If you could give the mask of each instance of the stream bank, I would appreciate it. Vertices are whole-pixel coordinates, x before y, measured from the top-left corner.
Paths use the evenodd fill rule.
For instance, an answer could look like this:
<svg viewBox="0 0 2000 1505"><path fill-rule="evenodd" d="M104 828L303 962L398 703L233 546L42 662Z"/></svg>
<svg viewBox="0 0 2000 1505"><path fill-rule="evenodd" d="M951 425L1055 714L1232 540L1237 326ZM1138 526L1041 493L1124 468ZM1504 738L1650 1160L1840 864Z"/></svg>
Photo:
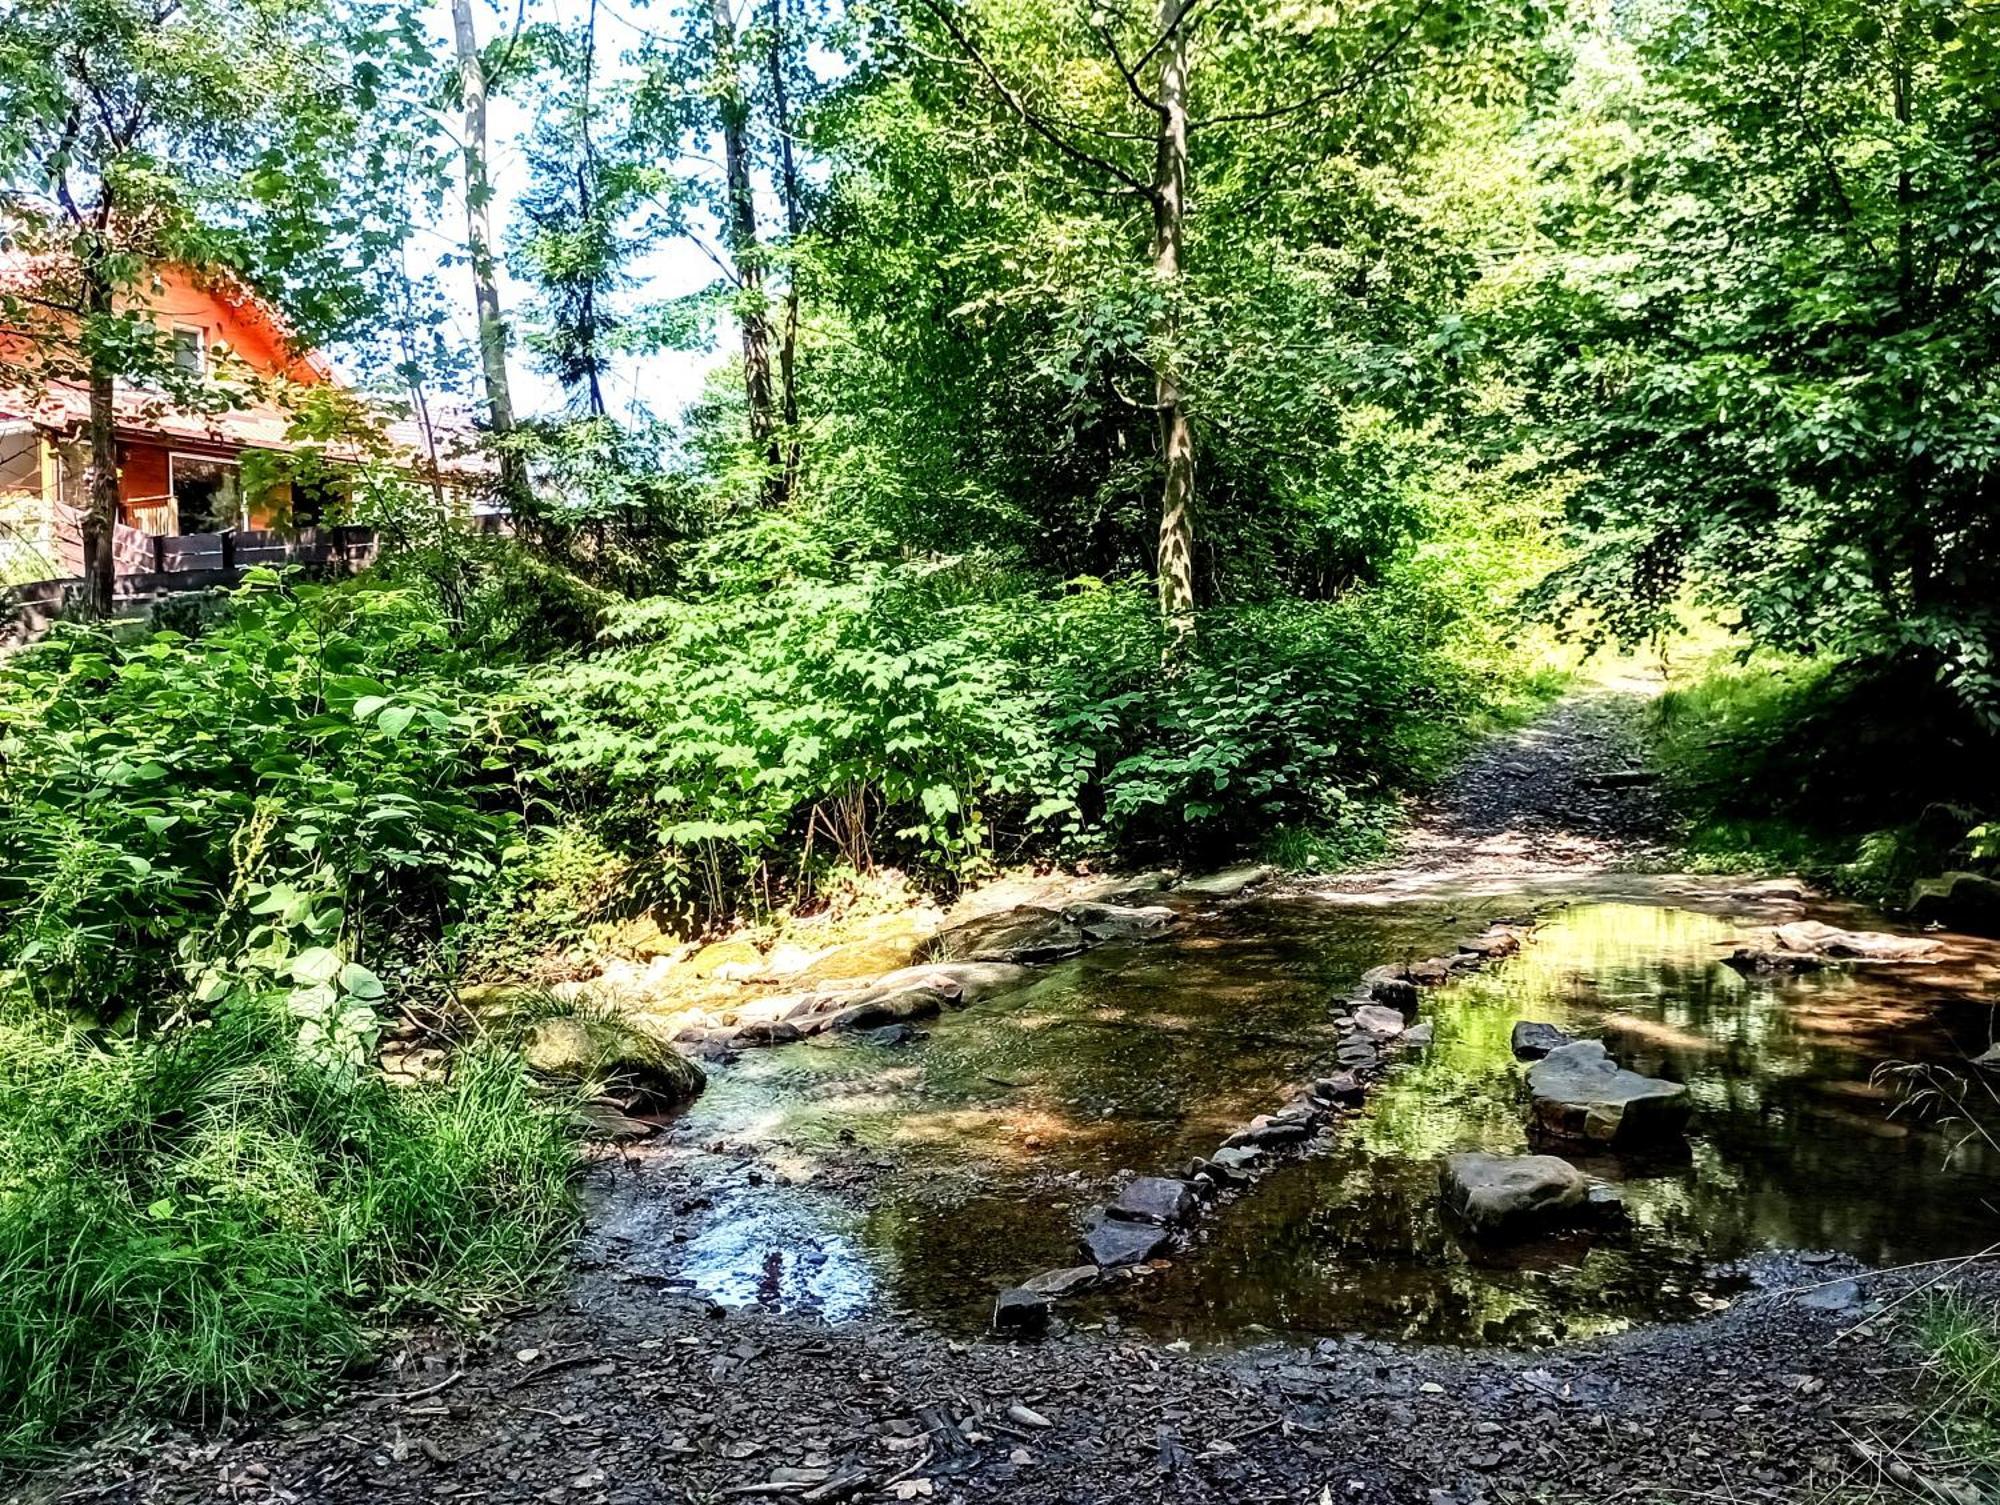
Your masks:
<svg viewBox="0 0 2000 1505"><path fill-rule="evenodd" d="M1090 951L893 1047L847 1040L744 1053L660 1144L607 1153L592 1175L596 1212L568 1298L472 1345L419 1336L345 1408L217 1441L156 1436L101 1455L66 1484L115 1500L440 1501L614 1505L737 1499L1437 1501L1684 1496L1802 1499L1869 1476L1850 1439L1907 1437L1923 1412L1895 1304L1939 1269L1869 1276L1868 1267L1984 1246L1975 1197L1950 1221L1951 1187L1923 1178L1936 1143L1888 1116L1872 1064L1899 1055L1970 1053L1993 976L1987 951L1953 948L1947 969L1767 982L1726 975L1719 958L1745 929L1823 910L1783 884L1737 884L1625 870L1640 816L1603 816L1632 790L1564 734L1490 755L1491 796L1443 801L1385 870L1192 912L1169 939ZM1050 1340L1010 1344L982 1332L995 1288L1071 1255L1078 1217L1124 1175L1168 1168L1288 1091L1338 1039L1328 1014L1371 966L1418 956L1526 902L1545 923L1522 957L1424 999L1435 1033L1326 1152L1269 1178L1166 1265L1081 1302ZM1523 1129L1504 1037L1530 998L1691 1085L1699 1128L1685 1163L1620 1167L1642 1237L1583 1248L1557 1241L1499 1262L1474 1256L1436 1221L1435 1155L1471 1143L1511 1148ZM1563 826L1560 805L1508 805L1550 747L1569 761L1549 779L1591 779L1591 833ZM1952 1278L1981 1297L2000 1295L1989 1271L1971 1267Z"/></svg>

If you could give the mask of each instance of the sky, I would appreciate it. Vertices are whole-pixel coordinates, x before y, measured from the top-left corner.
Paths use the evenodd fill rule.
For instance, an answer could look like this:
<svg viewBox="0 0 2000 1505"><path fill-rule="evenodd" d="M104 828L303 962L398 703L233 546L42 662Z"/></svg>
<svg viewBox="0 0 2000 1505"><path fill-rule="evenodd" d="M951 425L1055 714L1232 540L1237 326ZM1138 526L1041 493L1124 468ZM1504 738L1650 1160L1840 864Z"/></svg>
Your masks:
<svg viewBox="0 0 2000 1505"><path fill-rule="evenodd" d="M637 404L659 418L671 418L699 394L709 373L726 358L732 343L726 327L710 352L665 351L618 361L605 384L606 402L617 415ZM499 96L489 102L488 167L495 194L492 222L502 248L516 219L516 205L527 184L527 165L520 145L533 117L529 100ZM682 296L709 286L718 276L713 262L687 239L676 239L656 247L627 268L637 285L627 297L644 302ZM424 242L441 256L459 257L461 264L445 267L440 276L453 308L451 336L467 350L477 346L471 268L463 263L465 224L463 200L457 189ZM653 10L629 0L598 0L598 36L606 62L638 43L665 19L665 5ZM510 349L509 370L516 414L525 417L559 412L563 398L554 383L533 369L516 338ZM472 0L475 25L482 46L513 28L517 8L490 0ZM589 0L529 0L529 19L570 26L582 24ZM515 323L532 293L507 272L503 262L499 279L503 311ZM449 52L452 38L449 0L433 0L430 19L439 49Z"/></svg>

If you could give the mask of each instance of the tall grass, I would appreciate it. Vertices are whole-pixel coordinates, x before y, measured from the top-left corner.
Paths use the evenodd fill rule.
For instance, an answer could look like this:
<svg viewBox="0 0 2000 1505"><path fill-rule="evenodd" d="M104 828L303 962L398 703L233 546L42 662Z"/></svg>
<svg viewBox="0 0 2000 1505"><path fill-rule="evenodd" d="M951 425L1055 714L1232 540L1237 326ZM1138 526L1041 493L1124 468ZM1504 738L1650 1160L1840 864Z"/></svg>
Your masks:
<svg viewBox="0 0 2000 1505"><path fill-rule="evenodd" d="M402 1312L457 1313L523 1292L549 1270L575 1224L571 1151L562 1110L531 1097L517 1062L499 1052L460 1052L449 1080L431 1088L394 1088L373 1074L330 1071L298 1056L286 1018L245 1009L140 1042L101 1042L48 1015L16 1015L0 1025L0 1462L26 1462L79 1428L133 1410L208 1422L256 1403L304 1401L365 1352L378 1325Z"/></svg>

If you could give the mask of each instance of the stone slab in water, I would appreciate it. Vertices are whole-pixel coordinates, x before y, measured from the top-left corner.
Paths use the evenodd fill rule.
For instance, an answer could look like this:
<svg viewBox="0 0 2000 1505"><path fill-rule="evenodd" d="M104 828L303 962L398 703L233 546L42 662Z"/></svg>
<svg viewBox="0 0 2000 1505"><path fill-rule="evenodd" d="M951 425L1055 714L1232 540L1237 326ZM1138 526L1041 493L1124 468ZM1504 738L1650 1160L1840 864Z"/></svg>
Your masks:
<svg viewBox="0 0 2000 1505"><path fill-rule="evenodd" d="M1406 1019L1415 1019L1420 1006L1420 991L1415 983L1407 979L1396 977L1378 977L1370 983L1369 995L1375 1003L1396 1010Z"/></svg>
<svg viewBox="0 0 2000 1505"><path fill-rule="evenodd" d="M1900 936L1886 933L1848 931L1816 921L1800 921L1776 927L1771 933L1778 947L1784 951L1840 959L1856 959L1887 962L1910 962L1928 960L1939 950L1937 942L1918 937Z"/></svg>
<svg viewBox="0 0 2000 1505"><path fill-rule="evenodd" d="M1022 1289L1054 1298L1059 1298L1088 1287L1099 1279L1100 1271L1094 1263L1044 1271L1023 1282Z"/></svg>
<svg viewBox="0 0 2000 1505"><path fill-rule="evenodd" d="M1222 899L1233 898L1266 881L1273 875L1273 869L1266 865L1245 865L1185 880L1178 885L1178 891L1202 897Z"/></svg>
<svg viewBox="0 0 2000 1505"><path fill-rule="evenodd" d="M871 1029L937 1014L949 999L942 991L924 982L895 988L875 989L832 1015L827 1021L827 1028L835 1030Z"/></svg>
<svg viewBox="0 0 2000 1505"><path fill-rule="evenodd" d="M996 1332L1025 1336L1039 1336L1046 1332L1050 1322L1052 1303L1050 1294L1022 1287L1003 1290L996 1299L991 1324Z"/></svg>
<svg viewBox="0 0 2000 1505"><path fill-rule="evenodd" d="M1363 1004L1353 1010L1353 1022L1363 1031L1371 1036L1390 1038L1402 1034L1406 1026L1406 1018L1399 1010L1376 1004Z"/></svg>
<svg viewBox="0 0 2000 1505"><path fill-rule="evenodd" d="M1514 1024L1510 1039L1512 1053L1518 1060L1541 1060L1552 1051L1574 1042L1573 1038L1554 1025L1543 1022L1522 1020Z"/></svg>
<svg viewBox="0 0 2000 1505"><path fill-rule="evenodd" d="M1550 1155L1507 1155L1464 1151L1448 1157L1439 1175L1445 1205L1473 1231L1485 1236L1520 1235L1548 1225L1585 1208L1590 1193L1590 1180L1566 1161Z"/></svg>
<svg viewBox="0 0 2000 1505"><path fill-rule="evenodd" d="M1098 943L1162 934L1175 919L1174 911L1163 905L1129 906L1100 902L1083 902L1067 906L1062 912L1062 917L1081 928L1087 939Z"/></svg>
<svg viewBox="0 0 2000 1505"><path fill-rule="evenodd" d="M1671 1139L1684 1131L1690 1111L1687 1090L1683 1084L1647 1077L1617 1066L1599 1040L1582 1040L1557 1048L1528 1069L1533 1127L1551 1137L1625 1147Z"/></svg>
<svg viewBox="0 0 2000 1505"><path fill-rule="evenodd" d="M1911 918L1921 923L1936 923L1951 928L1986 935L2000 935L2000 879L1972 872L1947 872L1938 878L1920 880L1913 885L1909 907Z"/></svg>
<svg viewBox="0 0 2000 1505"><path fill-rule="evenodd" d="M1169 1247L1172 1238L1167 1229L1158 1225L1106 1217L1088 1227L1080 1245L1096 1266L1112 1268L1145 1262Z"/></svg>
<svg viewBox="0 0 2000 1505"><path fill-rule="evenodd" d="M1129 1183L1107 1209L1109 1217L1118 1219L1163 1225L1177 1225L1186 1221L1194 1211L1195 1201L1191 1188L1183 1181L1157 1176L1141 1176Z"/></svg>
<svg viewBox="0 0 2000 1505"><path fill-rule="evenodd" d="M1040 906L1025 905L955 925L939 937L939 944L946 958L956 961L995 962L1023 964L1056 961L1082 952L1089 942L1082 929L1055 910Z"/></svg>

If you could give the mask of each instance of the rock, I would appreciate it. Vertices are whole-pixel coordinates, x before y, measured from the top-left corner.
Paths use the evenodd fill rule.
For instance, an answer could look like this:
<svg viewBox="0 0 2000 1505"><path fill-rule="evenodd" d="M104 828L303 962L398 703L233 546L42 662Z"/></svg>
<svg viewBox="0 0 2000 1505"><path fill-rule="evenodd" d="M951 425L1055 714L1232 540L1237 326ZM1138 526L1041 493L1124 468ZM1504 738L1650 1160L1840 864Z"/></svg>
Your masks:
<svg viewBox="0 0 2000 1505"><path fill-rule="evenodd" d="M1911 962L1927 960L1938 951L1938 943L1928 939L1877 932L1848 931L1815 921L1800 921L1776 927L1771 933L1778 949L1789 952L1839 959L1856 959L1881 962Z"/></svg>
<svg viewBox="0 0 2000 1505"><path fill-rule="evenodd" d="M1528 1069L1533 1127L1548 1136L1626 1147L1674 1137L1685 1129L1690 1107L1686 1086L1619 1068L1599 1040L1580 1040L1557 1048Z"/></svg>
<svg viewBox="0 0 2000 1505"><path fill-rule="evenodd" d="M1170 1245L1171 1235L1166 1228L1156 1224L1139 1222L1105 1216L1094 1221L1082 1237L1081 1246L1096 1266L1106 1269L1132 1265L1147 1261Z"/></svg>
<svg viewBox="0 0 2000 1505"><path fill-rule="evenodd" d="M1434 1041L1434 1024L1428 1021L1408 1027L1400 1038L1400 1043L1407 1048L1416 1049L1427 1049Z"/></svg>
<svg viewBox="0 0 2000 1505"><path fill-rule="evenodd" d="M1369 994L1376 1004L1396 1010L1406 1019L1414 1019L1419 1011L1421 994L1416 983L1401 977L1382 977L1374 980L1370 985Z"/></svg>
<svg viewBox="0 0 2000 1505"><path fill-rule="evenodd" d="M1423 959L1411 964L1402 971L1406 979L1423 986L1437 986L1448 980L1458 965L1458 956L1456 952L1451 958L1437 957Z"/></svg>
<svg viewBox="0 0 2000 1505"><path fill-rule="evenodd" d="M804 1031L796 1024L787 1020L765 1020L746 1023L737 1028L731 1038L732 1044L766 1046L793 1043L804 1038Z"/></svg>
<svg viewBox="0 0 2000 1505"><path fill-rule="evenodd" d="M1818 1310L1837 1311L1847 1311L1859 1304L1861 1295L1859 1285L1854 1280L1841 1280L1822 1285L1801 1295L1797 1299L1800 1306Z"/></svg>
<svg viewBox="0 0 2000 1505"><path fill-rule="evenodd" d="M573 1082L608 1085L625 1107L656 1111L678 1107L698 1095L707 1083L701 1068L671 1047L607 1018L572 1015L537 1020L522 1037L521 1056L525 1065L542 1075Z"/></svg>
<svg viewBox="0 0 2000 1505"><path fill-rule="evenodd" d="M1594 1218L1609 1224L1621 1223L1627 1218L1628 1211L1623 1194L1615 1187L1603 1182L1593 1181L1590 1185L1585 1204L1586 1209Z"/></svg>
<svg viewBox="0 0 2000 1505"><path fill-rule="evenodd" d="M1191 1188L1182 1181L1158 1176L1141 1176L1128 1183L1106 1210L1108 1217L1174 1227L1188 1220L1196 1208Z"/></svg>
<svg viewBox="0 0 2000 1505"><path fill-rule="evenodd" d="M1724 964L1745 975L1794 975L1819 971L1827 965L1825 958L1810 954L1791 952L1769 947L1746 946L1737 948L1724 960Z"/></svg>
<svg viewBox="0 0 2000 1505"><path fill-rule="evenodd" d="M1266 864L1238 866L1183 881L1178 885L1178 891L1200 897L1216 899L1228 899L1237 897L1251 888L1268 881L1273 875L1274 870Z"/></svg>
<svg viewBox="0 0 2000 1505"><path fill-rule="evenodd" d="M1486 1236L1518 1236L1560 1220L1585 1206L1590 1190L1589 1179L1564 1160L1548 1155L1507 1155L1465 1151L1447 1157L1439 1177L1445 1203L1473 1232Z"/></svg>
<svg viewBox="0 0 2000 1505"><path fill-rule="evenodd" d="M1353 1019L1357 1027L1368 1035L1386 1039L1401 1035L1406 1027L1405 1016L1398 1010L1375 1004L1363 1004L1353 1010Z"/></svg>
<svg viewBox="0 0 2000 1505"><path fill-rule="evenodd" d="M677 937L663 930L655 916L648 912L617 925L611 937L611 944L616 950L644 958L668 956L682 949L684 943Z"/></svg>
<svg viewBox="0 0 2000 1505"><path fill-rule="evenodd" d="M1209 1160L1211 1173L1219 1173L1227 1179L1238 1181L1247 1180L1264 1153L1262 1147L1254 1145L1226 1146L1218 1150Z"/></svg>
<svg viewBox="0 0 2000 1505"><path fill-rule="evenodd" d="M1990 936L2000 935L2000 879L1968 871L1953 871L1936 878L1920 880L1913 885L1909 905L1912 918L1920 922Z"/></svg>
<svg viewBox="0 0 2000 1505"><path fill-rule="evenodd" d="M954 1006L965 1007L987 995L1005 990L1033 975L1031 968L1020 964L986 961L946 961L921 964L900 969L875 979L875 987L889 987L914 982L924 982L937 987L949 996Z"/></svg>
<svg viewBox="0 0 2000 1505"><path fill-rule="evenodd" d="M954 961L997 962L1020 964L1050 962L1084 951L1089 941L1081 927L1064 918L1059 911L1039 906L1026 905L968 921L945 931L937 938L942 957Z"/></svg>
<svg viewBox="0 0 2000 1505"><path fill-rule="evenodd" d="M1313 1090L1316 1096L1328 1102L1351 1105L1360 1103L1365 1095L1365 1088L1352 1072L1339 1072L1316 1081Z"/></svg>
<svg viewBox="0 0 2000 1505"><path fill-rule="evenodd" d="M1511 928L1496 925L1469 941L1459 943L1459 953L1486 959L1495 959L1515 954L1521 948L1521 936Z"/></svg>
<svg viewBox="0 0 2000 1505"><path fill-rule="evenodd" d="M699 949L685 964L687 973L695 978L739 981L755 976L764 968L764 958L755 945L748 941L739 939L714 942Z"/></svg>
<svg viewBox="0 0 2000 1505"><path fill-rule="evenodd" d="M992 1328L997 1333L1034 1337L1044 1335L1049 1327L1053 1303L1049 1294L1020 1287L1003 1290L996 1299L992 1317Z"/></svg>
<svg viewBox="0 0 2000 1505"><path fill-rule="evenodd" d="M1574 1039L1551 1023L1524 1020L1514 1023L1510 1039L1512 1052L1516 1059L1529 1061L1540 1060L1555 1050L1572 1043Z"/></svg>
<svg viewBox="0 0 2000 1505"><path fill-rule="evenodd" d="M1174 910L1160 905L1130 907L1101 902L1083 902L1068 905L1060 912L1063 918L1081 929L1088 940L1096 943L1162 934L1175 918Z"/></svg>
<svg viewBox="0 0 2000 1505"><path fill-rule="evenodd" d="M855 1030L870 1029L936 1015L948 1000L943 991L922 982L895 987L872 989L842 1007L826 1020L824 1027L833 1030Z"/></svg>
<svg viewBox="0 0 2000 1505"><path fill-rule="evenodd" d="M1373 1044L1357 1039L1340 1045L1336 1051L1336 1058L1342 1066L1354 1072L1376 1064L1378 1053Z"/></svg>
<svg viewBox="0 0 2000 1505"><path fill-rule="evenodd" d="M924 1037L922 1033L906 1021L881 1027L867 1032L864 1037L869 1044L880 1047L901 1047Z"/></svg>
<svg viewBox="0 0 2000 1505"><path fill-rule="evenodd" d="M1172 886L1176 874L1163 870L1151 870L1129 875L1109 875L1076 892L1076 902L1099 902L1118 905L1129 905L1165 890Z"/></svg>
<svg viewBox="0 0 2000 1505"><path fill-rule="evenodd" d="M806 971L819 954L793 942L780 942L764 958L763 967L758 976L761 980L784 980Z"/></svg>
<svg viewBox="0 0 2000 1505"><path fill-rule="evenodd" d="M1060 1298L1091 1286L1099 1279L1100 1271L1096 1265L1091 1264L1044 1271L1023 1282L1022 1289L1054 1298Z"/></svg>
<svg viewBox="0 0 2000 1505"><path fill-rule="evenodd" d="M1224 1144L1230 1148L1249 1146L1276 1147L1301 1143L1312 1135L1312 1124L1306 1121L1284 1120L1260 1116L1248 1126L1229 1135Z"/></svg>
<svg viewBox="0 0 2000 1505"><path fill-rule="evenodd" d="M817 953L802 975L814 982L853 982L874 979L910 965L916 956L923 938L913 923L906 933L893 933L849 941Z"/></svg>

